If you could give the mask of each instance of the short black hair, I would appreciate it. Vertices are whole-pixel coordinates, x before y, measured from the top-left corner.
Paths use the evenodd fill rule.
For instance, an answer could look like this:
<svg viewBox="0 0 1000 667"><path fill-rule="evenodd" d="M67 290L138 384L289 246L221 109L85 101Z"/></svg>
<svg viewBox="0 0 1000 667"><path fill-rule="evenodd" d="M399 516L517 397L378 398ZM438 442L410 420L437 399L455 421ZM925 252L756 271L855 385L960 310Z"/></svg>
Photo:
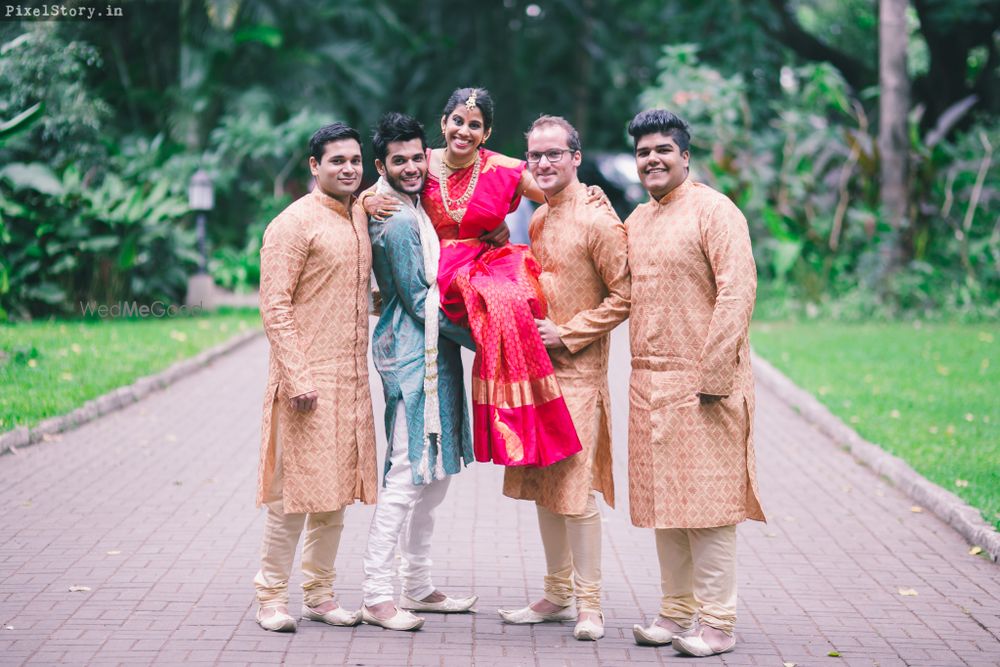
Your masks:
<svg viewBox="0 0 1000 667"><path fill-rule="evenodd" d="M372 135L372 142L376 159L384 162L388 153L388 145L393 142L407 141L419 138L423 148L427 149L427 143L423 125L413 117L397 112L387 112L380 118Z"/></svg>
<svg viewBox="0 0 1000 667"><path fill-rule="evenodd" d="M690 146L690 134L688 124L675 114L665 109L651 109L637 113L628 126L628 134L633 137L634 149L642 137L655 133L661 133L671 137L681 151L688 151Z"/></svg>
<svg viewBox="0 0 1000 667"><path fill-rule="evenodd" d="M483 117L484 129L488 131L491 129L494 115L494 104L491 95L487 89L480 87L466 87L456 89L449 98L442 112L442 116L446 117L459 106L464 105L475 91L475 105L480 111Z"/></svg>
<svg viewBox="0 0 1000 667"><path fill-rule="evenodd" d="M560 116L546 115L543 114L532 123L525 135L526 141L534 130L547 126L553 126L563 128L567 135L567 146L570 150L575 152L581 150L581 141L578 132L575 127L564 118Z"/></svg>
<svg viewBox="0 0 1000 667"><path fill-rule="evenodd" d="M317 162L321 161L323 156L326 144L347 139L353 139L361 143L360 135L358 131L348 126L344 123L339 121L325 126L315 132L310 139L309 148L311 156L315 158Z"/></svg>

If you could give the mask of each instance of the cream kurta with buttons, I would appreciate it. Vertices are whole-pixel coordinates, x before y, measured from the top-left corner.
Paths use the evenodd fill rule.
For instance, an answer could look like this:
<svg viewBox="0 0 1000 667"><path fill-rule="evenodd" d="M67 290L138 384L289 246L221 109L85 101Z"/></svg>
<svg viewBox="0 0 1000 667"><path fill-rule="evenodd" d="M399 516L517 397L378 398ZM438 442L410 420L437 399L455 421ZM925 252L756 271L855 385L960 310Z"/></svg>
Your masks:
<svg viewBox="0 0 1000 667"><path fill-rule="evenodd" d="M554 370L583 448L582 452L544 468L510 467L505 468L504 494L510 497L533 500L553 512L566 515L582 514L592 489L600 491L609 505L614 506L610 412L608 377L609 332L628 316L630 289L625 228L614 213L599 205L586 203L587 191L584 185L576 183L559 192L535 212L530 225L531 250L544 270L538 280L548 304L550 318L556 324L567 349L549 350Z"/></svg>
<svg viewBox="0 0 1000 667"><path fill-rule="evenodd" d="M626 221L632 288L630 331L632 358L629 421L629 481L631 518L635 526L655 528L703 528L731 525L748 518L764 520L757 491L752 430L754 399L748 332L756 292L756 273L746 220L737 207L721 193L688 179L660 200L641 204ZM716 404L700 405L697 393L726 396Z"/></svg>
<svg viewBox="0 0 1000 667"><path fill-rule="evenodd" d="M357 500L373 504L376 499L376 458L367 362L368 328L368 303L371 251L364 213L353 215L341 203L316 189L291 204L266 227L261 253L260 311L271 347L268 384L264 403L257 503L267 502L275 471L276 451L280 449L284 511L288 513L311 513L335 511ZM319 406L311 412L293 411L287 399L317 390ZM282 446L275 447L279 432Z"/></svg>

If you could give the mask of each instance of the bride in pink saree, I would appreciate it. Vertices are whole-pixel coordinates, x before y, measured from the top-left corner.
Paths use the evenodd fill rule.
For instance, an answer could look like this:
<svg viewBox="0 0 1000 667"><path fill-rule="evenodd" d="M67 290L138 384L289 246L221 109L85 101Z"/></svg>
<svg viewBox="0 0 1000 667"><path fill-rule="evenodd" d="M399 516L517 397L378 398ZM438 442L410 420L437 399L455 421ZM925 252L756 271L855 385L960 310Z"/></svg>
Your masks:
<svg viewBox="0 0 1000 667"><path fill-rule="evenodd" d="M480 88L460 88L451 95L440 120L446 148L429 150L429 170L421 201L441 240L438 282L444 312L451 320L469 327L477 347L472 373L473 437L476 460L508 466L547 466L579 452L582 447L534 320L546 318L547 305L538 283L541 268L527 246L507 243L497 248L486 240L506 240L504 217L519 205L521 195L542 203L544 196L525 169L527 163L486 149L482 145L490 135L494 106L487 90Z"/></svg>

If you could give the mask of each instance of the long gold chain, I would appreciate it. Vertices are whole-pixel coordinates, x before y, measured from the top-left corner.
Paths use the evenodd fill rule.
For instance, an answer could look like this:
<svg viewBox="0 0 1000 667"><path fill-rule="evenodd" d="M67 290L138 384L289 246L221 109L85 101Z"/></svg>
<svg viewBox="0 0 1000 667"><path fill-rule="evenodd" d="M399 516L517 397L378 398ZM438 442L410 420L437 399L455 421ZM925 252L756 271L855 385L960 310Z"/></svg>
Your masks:
<svg viewBox="0 0 1000 667"><path fill-rule="evenodd" d="M445 162L443 158L439 166L439 178L443 204L446 212L456 223L460 223L466 207L474 192L480 174L481 158L478 150L473 166L473 172L465 191L459 198L451 200L448 191L448 174Z"/></svg>

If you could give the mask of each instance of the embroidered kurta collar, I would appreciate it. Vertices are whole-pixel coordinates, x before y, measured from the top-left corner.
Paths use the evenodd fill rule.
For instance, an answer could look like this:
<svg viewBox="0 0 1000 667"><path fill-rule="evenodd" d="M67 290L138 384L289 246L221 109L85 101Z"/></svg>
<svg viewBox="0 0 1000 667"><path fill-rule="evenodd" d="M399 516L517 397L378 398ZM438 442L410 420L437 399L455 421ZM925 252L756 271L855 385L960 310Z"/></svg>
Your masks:
<svg viewBox="0 0 1000 667"><path fill-rule="evenodd" d="M324 207L329 209L341 217L351 220L350 212L353 208L356 198L352 195L347 208L338 200L326 194L317 186L312 191L313 198Z"/></svg>
<svg viewBox="0 0 1000 667"><path fill-rule="evenodd" d="M686 192L692 187L693 183L689 174L683 182L658 200L658 205L664 205L683 195Z"/></svg>
<svg viewBox="0 0 1000 667"><path fill-rule="evenodd" d="M571 201L585 192L586 187L583 183L577 182L569 185L554 195L545 199L549 205L551 209Z"/></svg>

